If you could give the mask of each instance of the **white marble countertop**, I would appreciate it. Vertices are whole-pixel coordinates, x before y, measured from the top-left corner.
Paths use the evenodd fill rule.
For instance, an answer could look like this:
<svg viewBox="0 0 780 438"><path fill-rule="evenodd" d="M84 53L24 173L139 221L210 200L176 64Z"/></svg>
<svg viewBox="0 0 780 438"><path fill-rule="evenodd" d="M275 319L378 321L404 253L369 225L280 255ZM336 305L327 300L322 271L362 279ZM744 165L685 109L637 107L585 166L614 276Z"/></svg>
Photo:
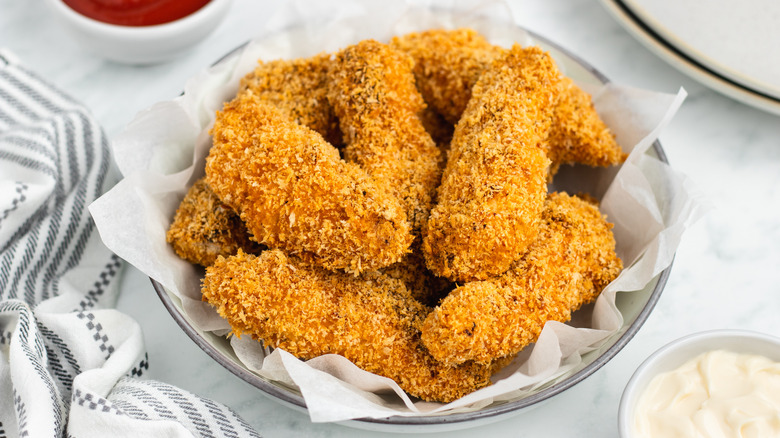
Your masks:
<svg viewBox="0 0 780 438"><path fill-rule="evenodd" d="M538 408L476 430L443 433L448 437L485 436L543 437L594 436L617 437L617 410L621 392L636 366L662 344L689 333L716 328L744 328L780 336L780 284L777 273L780 268L780 118L733 101L684 76L640 45L594 0L514 0L516 22L572 51L607 75L611 80L632 86L673 93L682 85L690 95L660 139L672 166L691 178L716 207L684 235L667 286L655 309L633 340L611 361L587 379ZM0 0L0 46L12 50L26 65L88 106L110 135L115 136L137 111L179 94L186 79L257 33L274 8L271 0L235 0L227 19L207 40L171 63L147 67L131 67L107 62L83 51L62 29L40 1ZM333 424L312 424L307 416L272 401L213 361L184 334L168 314L147 279L131 266L125 270L118 309L135 318L143 328L151 366L148 376L229 405L266 437L391 436L385 433L367 432Z"/></svg>

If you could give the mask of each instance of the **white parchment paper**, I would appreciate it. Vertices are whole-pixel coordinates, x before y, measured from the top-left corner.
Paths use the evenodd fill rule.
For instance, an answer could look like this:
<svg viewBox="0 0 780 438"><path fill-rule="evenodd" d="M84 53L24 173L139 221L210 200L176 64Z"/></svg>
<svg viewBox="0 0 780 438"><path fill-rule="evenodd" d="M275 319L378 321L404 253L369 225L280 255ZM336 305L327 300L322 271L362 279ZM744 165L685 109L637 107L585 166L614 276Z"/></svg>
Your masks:
<svg viewBox="0 0 780 438"><path fill-rule="evenodd" d="M606 288L589 312L584 324L547 323L537 343L523 351L509 368L495 376L494 384L447 405L412 400L391 380L361 370L341 356L329 355L304 362L281 350L269 353L248 336L231 338L231 346L247 368L263 377L299 387L313 421L339 421L356 418L472 411L502 400L514 400L533 393L583 366L582 355L597 348L623 328L623 317L615 302L616 294L641 290L671 263L684 230L704 212L697 192L685 177L647 151L686 97L682 89L676 94L657 93L613 84L602 86L580 64L553 48L551 52L563 71L593 94L597 109L630 157L619 169L562 168L551 188L573 192L586 191L602 199L602 209L615 224L614 231L626 270ZM207 304L201 301L200 285L203 271L178 258L166 243L165 234L178 204L191 184L204 174L205 157L211 144L208 134L217 110L237 92L239 79L253 69L258 59L292 58L334 51L368 37L385 42L394 35L432 28L473 27L498 45L533 44L533 39L506 19L511 16L503 2L454 1L442 6L409 2L306 2L305 8L292 1L271 21L265 34L188 81L183 95L171 101L161 102L139 113L114 142L115 159L125 179L89 207L104 241L110 249L159 283L181 300L182 310L200 330L226 334L230 326Z"/></svg>

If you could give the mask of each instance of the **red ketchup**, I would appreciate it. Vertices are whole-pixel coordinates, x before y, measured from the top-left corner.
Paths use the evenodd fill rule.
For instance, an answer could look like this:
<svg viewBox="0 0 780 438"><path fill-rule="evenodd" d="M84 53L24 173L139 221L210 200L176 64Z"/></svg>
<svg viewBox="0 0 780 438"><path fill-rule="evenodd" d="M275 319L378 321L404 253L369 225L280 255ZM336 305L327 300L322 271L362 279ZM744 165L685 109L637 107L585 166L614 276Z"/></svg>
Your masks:
<svg viewBox="0 0 780 438"><path fill-rule="evenodd" d="M167 23L182 18L195 12L207 4L211 0L63 0L64 3L77 12L85 16L105 23L128 26L146 26Z"/></svg>

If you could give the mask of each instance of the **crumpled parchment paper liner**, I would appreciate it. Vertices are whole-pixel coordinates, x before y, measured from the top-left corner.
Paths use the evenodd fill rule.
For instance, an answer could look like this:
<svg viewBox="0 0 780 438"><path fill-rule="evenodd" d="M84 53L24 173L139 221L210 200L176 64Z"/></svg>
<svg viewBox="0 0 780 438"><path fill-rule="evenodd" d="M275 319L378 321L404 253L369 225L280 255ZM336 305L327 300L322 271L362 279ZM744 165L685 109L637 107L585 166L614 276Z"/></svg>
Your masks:
<svg viewBox="0 0 780 438"><path fill-rule="evenodd" d="M582 355L597 349L622 328L624 320L614 300L617 292L639 291L671 263L683 231L703 213L702 202L689 180L647 152L682 102L686 93L664 94L613 84L603 86L571 59L551 49L562 70L593 95L596 107L630 157L620 168L600 169L564 166L550 188L574 193L585 191L602 198L602 210L614 224L618 253L627 268L607 287L595 304L577 312L572 324L547 323L537 343L521 352L513 364L495 376L494 384L447 405L411 400L394 381L361 370L342 357L329 354L304 363L281 349L270 352L247 336L231 339L231 346L247 368L266 378L298 386L306 402L312 421L342 421L348 419L474 411L496 402L528 396L583 367ZM507 46L516 41L524 45L534 42L525 32L506 20L510 15L502 2L455 1L444 5L413 2L348 2L310 10L293 1L268 23L269 32L190 80L181 97L157 104L140 113L114 141L115 157L125 179L89 207L104 241L111 250L160 283L181 301L183 312L198 329L227 334L230 326L207 304L201 302L200 286L203 270L179 259L165 241L165 232L180 201L189 186L204 173L204 160L210 146L209 130L217 110L236 93L239 79L254 68L257 59L295 58L338 49L368 37L386 42L391 36L428 28L472 26L494 42ZM583 320L586 327L574 327Z"/></svg>

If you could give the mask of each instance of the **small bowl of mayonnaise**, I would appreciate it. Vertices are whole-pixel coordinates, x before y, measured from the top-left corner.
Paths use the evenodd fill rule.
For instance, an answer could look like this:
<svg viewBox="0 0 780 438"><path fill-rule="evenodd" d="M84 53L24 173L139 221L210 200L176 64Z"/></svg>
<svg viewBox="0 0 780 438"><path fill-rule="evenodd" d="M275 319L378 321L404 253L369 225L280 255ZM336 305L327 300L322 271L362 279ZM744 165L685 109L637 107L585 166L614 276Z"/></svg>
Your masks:
<svg viewBox="0 0 780 438"><path fill-rule="evenodd" d="M621 438L730 437L780 437L780 338L756 332L739 330L715 330L690 335L671 342L657 351L641 364L628 383L621 398L618 416L618 426Z"/></svg>

